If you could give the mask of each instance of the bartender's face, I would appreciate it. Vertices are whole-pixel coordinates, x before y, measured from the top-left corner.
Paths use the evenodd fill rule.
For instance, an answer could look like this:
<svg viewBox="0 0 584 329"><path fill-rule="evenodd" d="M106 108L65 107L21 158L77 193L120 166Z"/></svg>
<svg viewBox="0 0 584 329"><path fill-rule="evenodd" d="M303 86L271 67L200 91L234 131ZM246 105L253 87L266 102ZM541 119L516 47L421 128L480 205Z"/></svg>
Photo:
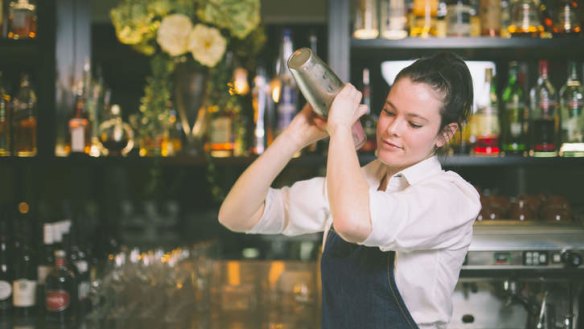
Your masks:
<svg viewBox="0 0 584 329"><path fill-rule="evenodd" d="M377 128L377 156L380 161L391 167L393 173L403 169L429 157L434 153L435 148L443 146L445 142L442 134L438 134L441 121L440 109L442 105L441 95L432 89L429 85L422 83L414 83L408 78L402 78L392 86L379 117Z"/></svg>

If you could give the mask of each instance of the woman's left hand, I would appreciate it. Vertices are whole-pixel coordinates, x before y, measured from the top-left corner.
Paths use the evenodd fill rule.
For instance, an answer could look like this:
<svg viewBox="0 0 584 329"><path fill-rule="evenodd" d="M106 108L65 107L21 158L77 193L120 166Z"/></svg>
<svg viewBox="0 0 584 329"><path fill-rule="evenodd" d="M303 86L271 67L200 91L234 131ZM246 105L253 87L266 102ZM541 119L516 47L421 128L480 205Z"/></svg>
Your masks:
<svg viewBox="0 0 584 329"><path fill-rule="evenodd" d="M338 129L350 129L357 120L368 111L367 105L360 104L362 97L362 93L355 88L352 84L347 83L336 96L329 109L326 125L327 132L332 136Z"/></svg>

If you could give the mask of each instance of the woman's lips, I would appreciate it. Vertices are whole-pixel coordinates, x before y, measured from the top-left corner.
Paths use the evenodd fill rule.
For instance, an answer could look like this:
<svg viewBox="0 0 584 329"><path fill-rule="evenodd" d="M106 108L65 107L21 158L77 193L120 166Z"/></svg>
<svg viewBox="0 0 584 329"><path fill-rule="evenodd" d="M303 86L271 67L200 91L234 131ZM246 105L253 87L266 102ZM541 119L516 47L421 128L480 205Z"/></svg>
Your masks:
<svg viewBox="0 0 584 329"><path fill-rule="evenodd" d="M391 142L387 141L383 141L384 144L388 147L392 149L403 149L403 148Z"/></svg>

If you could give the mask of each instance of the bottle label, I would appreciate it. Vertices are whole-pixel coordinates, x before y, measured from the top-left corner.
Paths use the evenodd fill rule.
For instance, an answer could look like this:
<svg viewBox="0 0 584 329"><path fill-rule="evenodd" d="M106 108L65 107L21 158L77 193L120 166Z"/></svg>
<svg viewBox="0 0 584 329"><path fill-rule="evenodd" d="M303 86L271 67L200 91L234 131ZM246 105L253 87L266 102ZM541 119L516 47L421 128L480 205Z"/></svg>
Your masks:
<svg viewBox="0 0 584 329"><path fill-rule="evenodd" d="M87 281L83 281L79 283L78 290L78 296L79 300L84 300L88 298L89 297L90 287L90 283Z"/></svg>
<svg viewBox="0 0 584 329"><path fill-rule="evenodd" d="M36 295L36 281L25 279L22 279L13 281L13 305L17 307L30 307L35 305L36 301L35 299Z"/></svg>
<svg viewBox="0 0 584 329"><path fill-rule="evenodd" d="M85 147L85 129L84 127L80 125L80 126L73 128L70 129L71 135L71 151L74 152L83 152Z"/></svg>
<svg viewBox="0 0 584 329"><path fill-rule="evenodd" d="M223 144L224 143L231 143L233 138L232 137L232 122L231 118L227 117L219 117L212 122L211 127L211 132L209 138L211 143Z"/></svg>
<svg viewBox="0 0 584 329"><path fill-rule="evenodd" d="M88 262L84 260L80 260L75 262L75 265L79 273L79 274L83 274L87 272L88 272Z"/></svg>
<svg viewBox="0 0 584 329"><path fill-rule="evenodd" d="M37 268L38 285L44 285L46 281L46 278L53 267L45 265L40 265Z"/></svg>
<svg viewBox="0 0 584 329"><path fill-rule="evenodd" d="M9 299L12 295L12 288L10 283L6 281L0 281L0 301L3 301Z"/></svg>
<svg viewBox="0 0 584 329"><path fill-rule="evenodd" d="M69 307L70 303L70 296L68 292L63 290L51 290L46 292L46 307L47 311L52 312L60 312L65 310Z"/></svg>

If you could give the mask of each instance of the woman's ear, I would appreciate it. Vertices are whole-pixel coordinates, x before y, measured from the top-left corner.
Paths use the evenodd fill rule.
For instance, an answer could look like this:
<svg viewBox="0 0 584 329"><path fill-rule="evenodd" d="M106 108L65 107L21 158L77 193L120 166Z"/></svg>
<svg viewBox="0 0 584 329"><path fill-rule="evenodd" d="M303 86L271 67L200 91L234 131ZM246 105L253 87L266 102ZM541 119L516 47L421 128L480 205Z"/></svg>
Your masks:
<svg viewBox="0 0 584 329"><path fill-rule="evenodd" d="M440 148L449 143L450 141L454 136L458 129L458 124L456 123L450 123L443 128L441 134L441 138L438 139L436 146L436 148Z"/></svg>

